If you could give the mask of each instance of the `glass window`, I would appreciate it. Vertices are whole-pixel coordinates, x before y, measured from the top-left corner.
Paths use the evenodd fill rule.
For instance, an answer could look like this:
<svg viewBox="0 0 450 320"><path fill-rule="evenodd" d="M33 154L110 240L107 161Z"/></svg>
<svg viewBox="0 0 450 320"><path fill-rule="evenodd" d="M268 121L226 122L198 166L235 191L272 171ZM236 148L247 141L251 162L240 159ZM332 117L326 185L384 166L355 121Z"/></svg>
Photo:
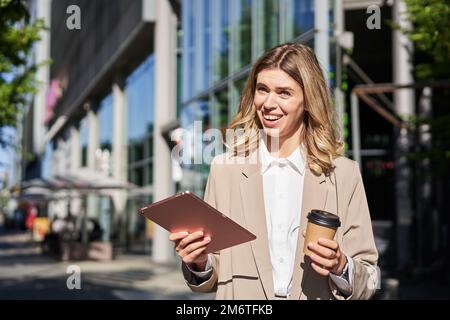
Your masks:
<svg viewBox="0 0 450 320"><path fill-rule="evenodd" d="M71 169L71 139L70 128L68 128L64 130L63 135L63 141L62 148L64 156L63 160L64 164L65 172L69 172Z"/></svg>
<svg viewBox="0 0 450 320"><path fill-rule="evenodd" d="M183 3L183 8L182 12L183 18L182 24L183 36L183 48L182 52L183 70L183 88L182 93L183 101L187 100L193 96L193 83L192 79L194 74L194 36L195 30L194 26L193 5L193 0L185 0Z"/></svg>
<svg viewBox="0 0 450 320"><path fill-rule="evenodd" d="M153 183L153 166L151 162L150 164L146 165L146 169L145 184L148 185L152 185Z"/></svg>
<svg viewBox="0 0 450 320"><path fill-rule="evenodd" d="M134 184L135 183L134 172L134 168L130 169L129 167L128 174L128 180L129 182Z"/></svg>
<svg viewBox="0 0 450 320"><path fill-rule="evenodd" d="M211 57L210 53L211 43L211 34L210 11L210 0L203 0L203 27L201 28L203 35L203 65L201 69L204 74L204 78L203 76L204 81L200 90L204 90L208 88L211 82L210 80L212 72L211 67Z"/></svg>
<svg viewBox="0 0 450 320"><path fill-rule="evenodd" d="M294 7L292 12L294 12L294 37L298 36L305 32L314 27L314 4L313 0L294 0Z"/></svg>
<svg viewBox="0 0 450 320"><path fill-rule="evenodd" d="M237 80L233 83L232 90L232 99L229 110L229 119L233 119L237 113L239 108L239 105L244 87L246 82L246 77Z"/></svg>
<svg viewBox="0 0 450 320"><path fill-rule="evenodd" d="M112 151L112 136L113 130L112 132L113 116L113 102L112 95L110 94L104 98L100 103L98 113L100 141L100 148L103 150L107 150Z"/></svg>
<svg viewBox="0 0 450 320"><path fill-rule="evenodd" d="M188 45L191 48L195 47L194 46L194 24L193 5L193 0L186 0L184 1L185 7L183 7L183 11L187 12L186 13L186 19L190 32L187 33Z"/></svg>
<svg viewBox="0 0 450 320"><path fill-rule="evenodd" d="M225 88L224 90L218 91L215 95L217 106L216 105L217 114L219 118L217 122L218 125L223 134L224 134L229 122L228 111L228 92Z"/></svg>
<svg viewBox="0 0 450 320"><path fill-rule="evenodd" d="M229 0L220 0L216 1L216 5L214 15L220 18L216 25L218 29L216 36L219 38L217 39L212 39L215 43L214 53L217 66L216 67L216 80L221 80L228 76L229 68L229 50L230 32L229 9Z"/></svg>
<svg viewBox="0 0 450 320"><path fill-rule="evenodd" d="M135 179L134 183L139 186L144 186L144 169L142 166L134 169L134 179Z"/></svg>
<svg viewBox="0 0 450 320"><path fill-rule="evenodd" d="M201 166L198 165L202 162L203 148L203 132L211 128L210 116L210 103L208 99L202 99L191 104L183 108L181 115L181 127L185 129L187 133L183 137L183 150L182 154L187 163L183 163L183 167L196 170Z"/></svg>
<svg viewBox="0 0 450 320"><path fill-rule="evenodd" d="M154 104L154 56L153 54L129 76L126 82L127 105L128 123L128 141L141 140L153 130Z"/></svg>
<svg viewBox="0 0 450 320"><path fill-rule="evenodd" d="M192 82L192 87L188 87L188 98L205 90L209 87L211 76L211 31L210 0L198 0L190 3L192 7L190 8L191 12L188 12L187 35L188 39L193 39L192 43L188 42L185 49L189 63L191 63L186 74L186 80Z"/></svg>
<svg viewBox="0 0 450 320"><path fill-rule="evenodd" d="M133 161L134 163L134 155L133 151L134 149L131 145L131 143L128 143L128 150L127 154L128 158L128 162L130 165Z"/></svg>
<svg viewBox="0 0 450 320"><path fill-rule="evenodd" d="M177 92L176 105L176 111L177 117L178 119L180 113L182 101L182 81L183 77L182 60L182 56L180 53L179 47L178 46L177 61L177 73L176 78L177 76L177 83L176 88Z"/></svg>
<svg viewBox="0 0 450 320"><path fill-rule="evenodd" d="M265 49L271 48L277 45L279 41L279 0L264 0L264 29Z"/></svg>
<svg viewBox="0 0 450 320"><path fill-rule="evenodd" d="M286 41L290 41L301 35L307 31L314 28L314 0L283 0L283 15L281 19L281 23L283 26L284 35L283 36Z"/></svg>
<svg viewBox="0 0 450 320"><path fill-rule="evenodd" d="M147 155L145 156L149 157L152 157L153 155L153 138L151 134L147 139L146 141L147 145Z"/></svg>
<svg viewBox="0 0 450 320"><path fill-rule="evenodd" d="M198 110L197 119L195 120L201 121L203 131L209 129L210 125L210 115L209 104L209 100L205 99L204 100L200 100L198 104Z"/></svg>
<svg viewBox="0 0 450 320"><path fill-rule="evenodd" d="M88 133L87 118L83 118L80 123L80 129L79 127L80 132L81 152L81 167L86 167L87 165L87 157L88 137Z"/></svg>
<svg viewBox="0 0 450 320"><path fill-rule="evenodd" d="M133 144L134 153L133 151L134 159L131 160L138 161L144 159L143 144L144 143L137 142Z"/></svg>
<svg viewBox="0 0 450 320"><path fill-rule="evenodd" d="M53 150L54 152L52 143L47 143L45 147L45 151L42 164L42 176L45 180L45 178L49 178L51 174L53 152Z"/></svg>
<svg viewBox="0 0 450 320"><path fill-rule="evenodd" d="M241 0L240 14L239 31L239 37L240 41L239 46L239 68L243 67L247 65L251 62L251 54L252 32L251 13L252 9L251 0Z"/></svg>
<svg viewBox="0 0 450 320"><path fill-rule="evenodd" d="M247 79L248 78L244 77L235 82L236 89L238 90L239 96L239 101L245 86Z"/></svg>
<svg viewBox="0 0 450 320"><path fill-rule="evenodd" d="M194 103L191 103L183 108L180 115L180 119L181 127L185 129L184 134L182 138L182 155L184 160L183 167L187 168L191 167L190 163L192 162L193 158L193 146L192 135L194 131L195 112Z"/></svg>
<svg viewBox="0 0 450 320"><path fill-rule="evenodd" d="M137 185L142 186L146 185L152 182L151 175L153 168L148 163L149 158L153 155L154 92L154 55L152 54L129 76L126 82L128 125L128 145L129 181Z"/></svg>

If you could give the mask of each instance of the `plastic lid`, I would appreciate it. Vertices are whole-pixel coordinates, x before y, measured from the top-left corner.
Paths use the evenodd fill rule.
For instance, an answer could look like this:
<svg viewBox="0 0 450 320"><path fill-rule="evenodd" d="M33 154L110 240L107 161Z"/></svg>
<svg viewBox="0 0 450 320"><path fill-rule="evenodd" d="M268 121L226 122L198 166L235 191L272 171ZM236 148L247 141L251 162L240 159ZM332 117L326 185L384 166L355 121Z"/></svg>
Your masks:
<svg viewBox="0 0 450 320"><path fill-rule="evenodd" d="M326 227L334 228L336 229L341 225L339 217L336 215L325 211L319 210L310 210L312 211L308 213L307 217L310 222Z"/></svg>

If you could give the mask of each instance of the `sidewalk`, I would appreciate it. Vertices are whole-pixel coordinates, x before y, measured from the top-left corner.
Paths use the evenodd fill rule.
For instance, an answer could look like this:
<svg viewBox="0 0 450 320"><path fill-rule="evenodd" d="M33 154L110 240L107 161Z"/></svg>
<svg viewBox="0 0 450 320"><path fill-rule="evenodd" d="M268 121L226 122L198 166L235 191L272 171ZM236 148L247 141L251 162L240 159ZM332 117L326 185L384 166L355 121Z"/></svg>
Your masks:
<svg viewBox="0 0 450 320"><path fill-rule="evenodd" d="M0 230L0 299L138 299L142 300L153 299L213 299L215 294L199 294L191 292L185 284L181 272L180 266L175 264L167 265L159 265L152 262L150 256L144 255L121 255L112 261L104 262L85 261L69 262L60 262L41 254L40 246L31 242L29 234L22 232ZM81 290L67 288L67 281L71 274L66 272L71 264L79 267L81 272Z"/></svg>
<svg viewBox="0 0 450 320"><path fill-rule="evenodd" d="M214 299L215 294L201 294L191 292L184 282L179 264L163 265L153 263L149 255L120 255L115 260L106 262L82 261L66 263L57 261L41 254L40 246L31 242L28 234L23 232L6 232L0 228L0 299L127 299L146 300L185 299L189 300ZM384 279L382 290L378 291L376 299L450 299L450 283L446 283L442 276L443 271L431 270L427 277L406 277L406 281L399 281L395 279ZM72 265L79 266L81 273L81 290L70 290L67 286L67 280L72 275L67 273L67 268Z"/></svg>
<svg viewBox="0 0 450 320"><path fill-rule="evenodd" d="M119 299L137 299L141 300L162 299L186 299L190 300L205 299L214 299L215 294L205 294L193 293L186 285L182 276L181 269L179 264L162 265L153 263L149 256L141 255L123 255L118 257L113 261L108 263L92 262L84 262L78 263L85 280L93 284L107 286L113 286L117 288L111 292Z"/></svg>

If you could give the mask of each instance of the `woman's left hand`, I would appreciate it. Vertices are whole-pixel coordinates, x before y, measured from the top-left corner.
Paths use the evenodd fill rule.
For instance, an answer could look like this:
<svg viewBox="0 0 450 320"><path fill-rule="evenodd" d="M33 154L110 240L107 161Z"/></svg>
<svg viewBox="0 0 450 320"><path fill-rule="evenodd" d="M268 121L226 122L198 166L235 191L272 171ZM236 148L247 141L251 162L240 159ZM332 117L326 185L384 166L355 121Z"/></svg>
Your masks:
<svg viewBox="0 0 450 320"><path fill-rule="evenodd" d="M327 276L331 273L338 275L341 275L347 263L347 259L340 249L339 245L336 241L320 238L316 244L312 242L308 243L308 248L312 253L310 257L312 261L311 265L314 270L321 275ZM305 238L305 234L303 231L303 235Z"/></svg>

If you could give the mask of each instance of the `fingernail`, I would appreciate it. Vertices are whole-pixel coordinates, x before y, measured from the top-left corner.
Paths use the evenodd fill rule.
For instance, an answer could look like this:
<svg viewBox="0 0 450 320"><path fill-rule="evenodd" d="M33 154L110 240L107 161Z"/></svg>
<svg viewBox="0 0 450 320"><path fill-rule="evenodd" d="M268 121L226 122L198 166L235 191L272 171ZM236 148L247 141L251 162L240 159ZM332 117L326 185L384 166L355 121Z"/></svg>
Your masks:
<svg viewBox="0 0 450 320"><path fill-rule="evenodd" d="M206 241L210 241L212 239L210 237L206 237L205 239Z"/></svg>
<svg viewBox="0 0 450 320"><path fill-rule="evenodd" d="M311 241L308 245L308 247L312 249L313 247L314 249L314 245Z"/></svg>

